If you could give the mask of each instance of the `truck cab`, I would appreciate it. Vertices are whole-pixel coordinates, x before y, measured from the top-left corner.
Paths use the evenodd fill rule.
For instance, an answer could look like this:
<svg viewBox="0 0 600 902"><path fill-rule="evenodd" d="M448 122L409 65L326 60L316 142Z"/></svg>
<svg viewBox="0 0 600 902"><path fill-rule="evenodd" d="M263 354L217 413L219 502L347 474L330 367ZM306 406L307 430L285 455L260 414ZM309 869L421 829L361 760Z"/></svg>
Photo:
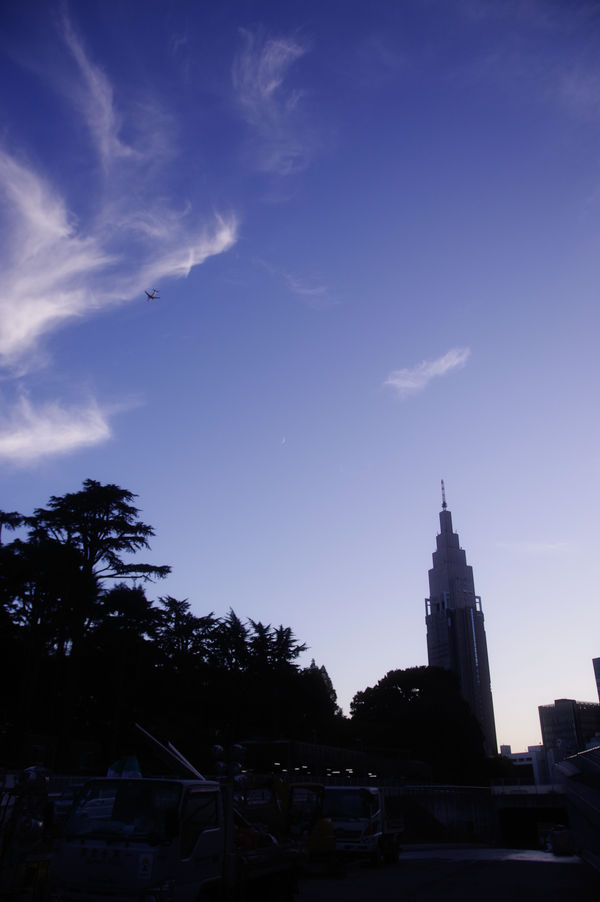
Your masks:
<svg viewBox="0 0 600 902"><path fill-rule="evenodd" d="M86 783L79 795L65 826L64 835L57 847L52 864L51 879L55 898L69 902L96 902L105 898L118 902L143 899L153 902L163 899L173 902L196 902L200 893L218 885L223 875L225 847L223 802L219 784L211 781L162 778L123 779L99 778Z"/></svg>
<svg viewBox="0 0 600 902"><path fill-rule="evenodd" d="M381 787L347 785L325 787L323 799L322 816L330 821L337 852L368 858L373 864L391 863L397 860L399 837L403 828L403 819L395 814L391 817L392 802L401 798L397 793L391 794Z"/></svg>

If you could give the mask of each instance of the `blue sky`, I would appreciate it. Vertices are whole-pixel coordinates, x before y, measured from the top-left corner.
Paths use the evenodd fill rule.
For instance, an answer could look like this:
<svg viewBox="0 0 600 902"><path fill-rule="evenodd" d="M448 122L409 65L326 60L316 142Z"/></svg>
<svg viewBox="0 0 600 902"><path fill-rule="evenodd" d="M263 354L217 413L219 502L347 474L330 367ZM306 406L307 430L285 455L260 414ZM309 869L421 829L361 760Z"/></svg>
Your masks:
<svg viewBox="0 0 600 902"><path fill-rule="evenodd" d="M596 566L600 431L597 417L600 256L600 9L597 3L437 1L195 4L190 2L60 3L7 0L0 13L0 261L0 477L3 509L26 512L92 478L136 492L143 519L157 531L147 560L174 568L148 595L188 598L197 614L227 612L292 627L317 662L326 666L346 712L353 695L392 669L427 664L424 606L438 523L441 478L485 613L499 742L521 749L540 740L537 706L563 696L597 701L591 659L600 655ZM147 303L144 291L157 287L161 298Z"/></svg>

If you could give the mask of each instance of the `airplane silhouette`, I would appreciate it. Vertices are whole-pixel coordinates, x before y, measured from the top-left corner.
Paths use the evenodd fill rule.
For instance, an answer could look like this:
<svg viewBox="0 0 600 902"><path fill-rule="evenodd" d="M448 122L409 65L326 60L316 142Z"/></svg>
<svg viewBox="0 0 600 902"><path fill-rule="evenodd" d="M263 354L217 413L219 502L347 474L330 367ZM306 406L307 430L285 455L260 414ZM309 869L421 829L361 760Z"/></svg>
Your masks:
<svg viewBox="0 0 600 902"><path fill-rule="evenodd" d="M158 289L153 289L152 292L145 291L145 293L147 297L147 301L149 301L153 299L159 299L160 297L157 293Z"/></svg>

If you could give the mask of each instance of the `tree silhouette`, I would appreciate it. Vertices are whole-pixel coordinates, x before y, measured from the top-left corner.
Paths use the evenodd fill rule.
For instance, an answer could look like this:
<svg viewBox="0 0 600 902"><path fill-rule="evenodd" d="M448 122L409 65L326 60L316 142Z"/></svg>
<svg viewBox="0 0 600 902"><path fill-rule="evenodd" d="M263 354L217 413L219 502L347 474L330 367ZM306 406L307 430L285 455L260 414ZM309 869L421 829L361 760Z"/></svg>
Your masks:
<svg viewBox="0 0 600 902"><path fill-rule="evenodd" d="M249 665L251 669L257 672L262 673L271 669L273 664L273 632L270 624L266 625L261 622L250 619L251 630L248 642L249 648Z"/></svg>
<svg viewBox="0 0 600 902"><path fill-rule="evenodd" d="M217 627L215 640L215 647L216 663L228 671L243 672L247 670L250 657L250 651L248 645L248 628L236 614L231 607L226 617L220 621Z"/></svg>
<svg viewBox="0 0 600 902"><path fill-rule="evenodd" d="M291 628L281 625L275 629L273 639L273 660L274 666L278 669L295 667L294 663L300 654L307 649L306 644L298 644Z"/></svg>
<svg viewBox="0 0 600 902"><path fill-rule="evenodd" d="M2 707L17 731L50 729L56 736L59 750L65 748L74 732L89 724L94 705L91 700L102 698L91 669L96 668L98 675L108 672L116 642L122 651L126 636L131 649L134 635L142 635L147 623L148 603L120 589L120 602L103 588L106 580L147 580L166 576L171 568L131 562L128 557L148 546L154 530L139 520L137 508L131 503L135 495L117 486L86 480L81 491L50 498L47 508L38 508L28 518L14 512L2 515L1 524L10 528L26 525L28 536L0 546L0 599L2 622L11 638L10 649L2 664L3 677L10 673L15 689L3 693ZM105 654L101 665L95 652L102 644Z"/></svg>
<svg viewBox="0 0 600 902"><path fill-rule="evenodd" d="M317 666L313 658L309 667L304 669L311 675L317 685L321 686L320 693L323 699L320 706L324 711L326 717L341 715L341 710L337 703L337 695L330 677L324 665Z"/></svg>
<svg viewBox="0 0 600 902"><path fill-rule="evenodd" d="M365 747L374 747L398 759L411 758L430 763L437 779L453 782L470 781L483 767L484 758L481 730L466 701L462 698L457 677L452 671L434 667L416 667L403 670L390 671L374 686L357 693L351 704L352 725L355 733Z"/></svg>
<svg viewBox="0 0 600 902"><path fill-rule="evenodd" d="M159 597L158 602L162 609L158 611L158 624L156 632L157 645L169 664L176 669L193 666L211 661L219 622L212 613L199 617L192 614L190 602L186 599L179 600L171 596Z"/></svg>
<svg viewBox="0 0 600 902"><path fill-rule="evenodd" d="M247 660L249 668L263 672L267 670L274 671L291 670L297 670L296 660L302 652L306 650L307 646L297 642L291 628L281 625L274 629L270 626L250 619L250 629L247 633L246 640L248 648Z"/></svg>
<svg viewBox="0 0 600 902"><path fill-rule="evenodd" d="M75 701L80 707L79 722L88 734L96 735L101 726L114 752L119 738L132 720L142 719L146 706L145 698L149 682L159 660L159 649L154 641L160 620L160 613L146 597L143 587L118 583L101 597L103 615L88 636L84 647L86 659L78 665L82 681L81 691Z"/></svg>
<svg viewBox="0 0 600 902"><path fill-rule="evenodd" d="M37 508L31 517L24 518L30 530L28 544L32 548L60 548L63 556L69 556L72 566L63 573L62 580L63 594L69 598L69 603L61 605L62 621L69 653L78 652L91 628L105 613L101 604L103 581L109 579L147 580L166 577L171 567L124 561L124 557L149 546L149 539L154 533L153 529L138 519L139 510L130 503L136 495L113 484L103 485L96 481L89 479L84 482L82 491L49 498L48 508ZM32 579L39 579L39 572L34 569Z"/></svg>
<svg viewBox="0 0 600 902"><path fill-rule="evenodd" d="M95 583L90 581L82 566L80 553L76 548L40 535L25 542L19 539L0 548L1 575L0 580L0 600L4 609L10 616L12 624L26 640L28 645L37 656L42 653L63 655L69 652L75 637L83 635L91 622L94 614Z"/></svg>
<svg viewBox="0 0 600 902"><path fill-rule="evenodd" d="M153 528L137 519L139 510L130 503L137 496L113 484L104 485L94 480L86 479L81 491L60 496L51 496L47 509L41 508L36 509L33 516L27 519L32 537L45 536L78 549L81 554L82 568L99 582L105 579L134 579L149 580L166 577L170 573L171 567L138 563L126 563L123 559L123 554L132 554L143 548L149 548L149 538L155 534Z"/></svg>
<svg viewBox="0 0 600 902"><path fill-rule="evenodd" d="M131 645L144 643L155 639L159 627L160 613L147 598L141 586L130 586L124 583L119 583L101 596L102 616L94 630L91 639L93 643L105 649L113 645Z"/></svg>
<svg viewBox="0 0 600 902"><path fill-rule="evenodd" d="M166 576L171 568L133 561L135 554L148 546L154 530L140 520L133 492L87 479L79 491L52 498L27 518L16 512L0 513L0 529L26 527L26 536L0 545L0 723L0 758L22 761L25 738L31 732L51 737L55 767L77 768L76 740L97 744L111 761L134 720L184 746L211 745L217 733L235 740L256 736L312 740L326 737L339 712L332 684L324 667L301 668L297 661L308 646L297 640L291 627L241 619L232 607L224 617L194 615L190 601L162 595L155 604L145 596L145 583ZM10 755L5 737L11 735Z"/></svg>

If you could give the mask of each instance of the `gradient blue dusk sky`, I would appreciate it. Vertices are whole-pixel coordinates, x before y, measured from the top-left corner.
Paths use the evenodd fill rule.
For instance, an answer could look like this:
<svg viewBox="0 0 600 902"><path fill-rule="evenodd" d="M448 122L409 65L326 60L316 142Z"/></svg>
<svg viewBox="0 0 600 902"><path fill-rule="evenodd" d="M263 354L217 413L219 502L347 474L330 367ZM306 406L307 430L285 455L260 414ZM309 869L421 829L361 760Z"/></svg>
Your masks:
<svg viewBox="0 0 600 902"><path fill-rule="evenodd" d="M243 2L5 0L0 11L0 452L1 508L26 513L91 478L128 488L156 535L145 561L173 566L170 578L148 588L148 595L188 598L195 613L227 614L289 626L310 648L300 663L326 665L345 713L355 692L377 682L388 670L427 664L424 601L441 504L440 478L484 608L499 742L518 750L541 740L537 707L560 697L597 701L591 658L599 656L597 566L599 499L598 365L600 270L600 3L523 0L322 0ZM157 287L161 298L147 302L144 291Z"/></svg>

